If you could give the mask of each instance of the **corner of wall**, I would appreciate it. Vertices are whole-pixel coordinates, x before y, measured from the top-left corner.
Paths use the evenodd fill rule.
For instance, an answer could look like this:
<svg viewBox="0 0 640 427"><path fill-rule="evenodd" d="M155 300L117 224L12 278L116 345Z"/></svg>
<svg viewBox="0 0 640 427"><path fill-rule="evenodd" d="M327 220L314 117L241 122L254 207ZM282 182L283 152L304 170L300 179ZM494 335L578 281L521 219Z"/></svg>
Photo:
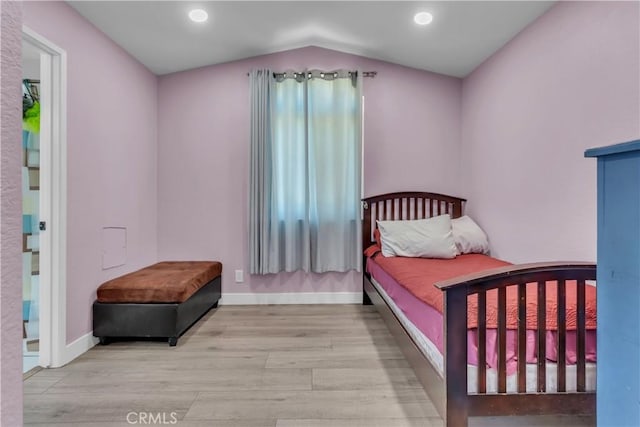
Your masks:
<svg viewBox="0 0 640 427"><path fill-rule="evenodd" d="M469 201L469 210L488 233L495 255L514 262L529 262L553 259L596 259L595 168L583 159L584 148L638 138L640 110L640 43L638 37L639 13L638 2L559 2L516 36L464 79L462 91L462 178Z"/></svg>
<svg viewBox="0 0 640 427"><path fill-rule="evenodd" d="M21 59L22 27L22 2L12 1L1 1L0 6L0 190L1 207L0 212L0 360L0 425L13 426L22 425L22 367L21 324L21 295L22 287L20 282L22 261L20 252L22 224L20 183L21 111L19 99L16 95L20 93L20 83L22 79Z"/></svg>

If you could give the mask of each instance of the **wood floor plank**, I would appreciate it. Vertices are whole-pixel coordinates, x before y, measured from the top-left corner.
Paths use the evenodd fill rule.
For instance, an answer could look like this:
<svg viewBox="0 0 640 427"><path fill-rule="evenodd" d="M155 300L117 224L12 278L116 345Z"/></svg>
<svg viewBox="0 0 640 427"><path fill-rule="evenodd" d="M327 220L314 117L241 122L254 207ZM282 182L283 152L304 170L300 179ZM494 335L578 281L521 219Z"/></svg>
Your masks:
<svg viewBox="0 0 640 427"><path fill-rule="evenodd" d="M408 417L413 418L424 418L437 416L436 410L426 396L422 389L407 389L403 390L354 390L286 392L282 391L270 392L228 392L200 393L185 417L186 420L253 418L257 416L281 419L293 418L298 419L323 419L342 418L379 419Z"/></svg>
<svg viewBox="0 0 640 427"><path fill-rule="evenodd" d="M36 378L29 378L23 382L23 394L38 394L43 393L50 389L54 385L58 382L61 381L62 377L54 377L40 376Z"/></svg>
<svg viewBox="0 0 640 427"><path fill-rule="evenodd" d="M268 368L381 368L385 367L394 368L405 368L410 367L408 363L396 347L391 351L372 351L371 346L356 352L352 349L335 349L308 351L309 350L297 351L278 351L270 352L265 365Z"/></svg>
<svg viewBox="0 0 640 427"><path fill-rule="evenodd" d="M376 335L366 334L350 337L331 337L331 344L333 349L341 348L348 349L354 347L362 346L370 348L373 344L375 349L388 347L391 348L397 348L397 344L394 338L387 332L384 334Z"/></svg>
<svg viewBox="0 0 640 427"><path fill-rule="evenodd" d="M265 326L269 327L274 326L285 326L308 327L316 328L319 327L350 327L371 329L375 328L380 329L385 327L384 322L377 313L367 313L357 316L351 314L346 316L331 316L324 314L315 314L302 316L298 316L296 324L292 326L291 321L292 316L283 315L266 317L258 315L251 315L232 318L216 319L216 325L211 325L203 324L200 329L217 328L224 327L224 328Z"/></svg>
<svg viewBox="0 0 640 427"><path fill-rule="evenodd" d="M355 337L381 335L387 336L389 332L384 325L368 328L361 326L357 327L329 326L322 326L288 325L266 325L262 325L249 328L245 326L228 326L220 336L223 337L250 337L258 335L265 337L346 337Z"/></svg>
<svg viewBox="0 0 640 427"><path fill-rule="evenodd" d="M272 337L254 336L249 339L246 337L222 337L214 340L209 337L204 337L194 336L182 343L182 347L176 349L179 351L189 351L201 349L206 349L210 351L278 351L308 349L327 349L331 347L331 340L328 338L306 337Z"/></svg>
<svg viewBox="0 0 640 427"><path fill-rule="evenodd" d="M365 390L380 389L384 390L413 389L423 389L412 368L394 368L388 367L384 369L366 368L314 368L312 371L312 382L314 390Z"/></svg>
<svg viewBox="0 0 640 427"><path fill-rule="evenodd" d="M165 393L175 393L209 391L268 390L311 390L311 369L214 369L208 370L190 369L187 365L184 369L168 371L164 370L150 371L146 369L138 370L129 370L124 374L103 371L99 372L79 372L61 379L49 388L50 393L98 393L102 394L129 393L144 393L149 390L161 390Z"/></svg>
<svg viewBox="0 0 640 427"><path fill-rule="evenodd" d="M225 350L220 350L213 352L205 348L197 348L188 346L184 349L178 349L178 347L169 347L166 342L159 346L154 343L148 343L146 347L141 346L133 347L124 347L113 344L106 346L96 346L72 362L75 364L79 361L88 360L125 360L129 362L139 362L140 366L144 363L168 361L173 363L178 360L182 361L186 360L193 362L197 360L210 360L233 359L245 361L247 359L258 359L266 360L269 354L249 350L245 351Z"/></svg>
<svg viewBox="0 0 640 427"><path fill-rule="evenodd" d="M167 354L163 356L156 355L151 352L136 352L127 351L118 353L114 352L96 357L81 357L65 368L68 373L81 371L96 372L113 372L146 371L150 372L163 371L171 371L178 374L187 366L192 370L201 370L205 371L229 369L257 369L264 368L269 356L269 352L252 353L226 352L207 352ZM272 366L277 367L290 367L288 366Z"/></svg>

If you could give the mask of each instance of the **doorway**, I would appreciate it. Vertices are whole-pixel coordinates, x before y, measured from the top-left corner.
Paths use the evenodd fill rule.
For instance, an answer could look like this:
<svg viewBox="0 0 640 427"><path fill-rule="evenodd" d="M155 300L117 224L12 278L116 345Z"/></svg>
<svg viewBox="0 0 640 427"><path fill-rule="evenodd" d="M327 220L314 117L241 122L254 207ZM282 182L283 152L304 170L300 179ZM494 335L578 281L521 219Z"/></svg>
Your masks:
<svg viewBox="0 0 640 427"><path fill-rule="evenodd" d="M22 84L23 112L22 153L22 217L23 221L22 232L22 262L23 266L22 273L23 295L22 305L23 335L23 374L39 365L39 342L40 338L39 321L39 298L39 258L40 254L39 239L40 174L40 51L30 44L23 41L22 60L23 79Z"/></svg>
<svg viewBox="0 0 640 427"><path fill-rule="evenodd" d="M57 367L65 364L66 332L66 289L65 285L66 269L66 52L27 27L23 27L23 157L22 180L23 204L23 302L23 372L34 365L44 367Z"/></svg>

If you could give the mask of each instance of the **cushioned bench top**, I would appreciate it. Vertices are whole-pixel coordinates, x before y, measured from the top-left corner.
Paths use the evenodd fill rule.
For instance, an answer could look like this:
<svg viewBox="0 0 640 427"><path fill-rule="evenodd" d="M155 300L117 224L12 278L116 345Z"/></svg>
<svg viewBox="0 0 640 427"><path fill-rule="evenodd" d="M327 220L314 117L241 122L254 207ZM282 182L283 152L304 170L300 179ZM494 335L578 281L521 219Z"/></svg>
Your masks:
<svg viewBox="0 0 640 427"><path fill-rule="evenodd" d="M103 283L97 290L97 301L103 303L182 303L207 283L221 275L223 265L219 262L199 261L173 261L171 262L161 262Z"/></svg>

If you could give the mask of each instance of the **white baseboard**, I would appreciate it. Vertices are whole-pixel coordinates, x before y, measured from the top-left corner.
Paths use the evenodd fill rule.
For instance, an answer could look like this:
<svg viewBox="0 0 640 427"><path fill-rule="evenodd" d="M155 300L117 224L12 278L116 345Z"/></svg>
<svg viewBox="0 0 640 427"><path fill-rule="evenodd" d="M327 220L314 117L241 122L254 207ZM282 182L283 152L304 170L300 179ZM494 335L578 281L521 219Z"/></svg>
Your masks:
<svg viewBox="0 0 640 427"><path fill-rule="evenodd" d="M271 304L275 305L296 304L362 304L362 292L326 292L324 293L227 293L223 293L220 301L220 305L264 305Z"/></svg>
<svg viewBox="0 0 640 427"><path fill-rule="evenodd" d="M87 351L93 347L99 342L98 338L93 336L93 332L90 332L80 337L71 343L66 345L63 356L61 361L62 363L58 366L52 366L57 367L63 366L67 364Z"/></svg>

